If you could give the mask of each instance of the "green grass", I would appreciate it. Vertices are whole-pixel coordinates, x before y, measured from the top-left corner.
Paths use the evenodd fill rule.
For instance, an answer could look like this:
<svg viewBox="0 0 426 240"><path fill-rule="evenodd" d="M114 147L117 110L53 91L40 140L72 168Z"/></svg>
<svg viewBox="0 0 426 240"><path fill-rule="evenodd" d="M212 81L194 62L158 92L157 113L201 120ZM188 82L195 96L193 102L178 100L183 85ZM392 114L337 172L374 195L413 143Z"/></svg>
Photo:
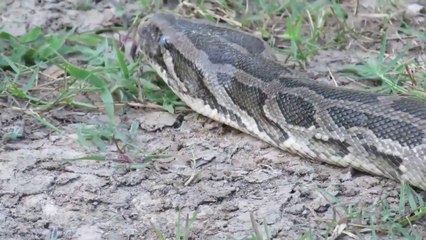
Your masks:
<svg viewBox="0 0 426 240"><path fill-rule="evenodd" d="M22 127L18 127L13 129L9 132L8 132L2 136L2 143L6 143L6 142L15 140L23 136L23 129Z"/></svg>
<svg viewBox="0 0 426 240"><path fill-rule="evenodd" d="M50 110L62 107L105 113L109 121L95 126L76 125L81 145L87 147L94 146L103 151L111 144L115 144L120 151L118 159L127 160L130 168L139 168L161 156L140 152L133 144L138 123L133 122L129 130L115 121L116 107L120 105L149 102L166 111L172 112L184 105L157 76L153 70L141 71L142 60L128 61L114 39L103 35L92 33L75 34L74 30L46 35L41 28L35 28L18 38L0 30L0 96L10 98L10 107L25 114L52 131L60 133L63 127L51 121L48 116ZM372 33L349 21L351 13L335 0L300 1L284 0L229 1L223 0L209 1L197 0L184 5L187 13L214 21L219 20L262 36L274 48L288 57L285 63L289 65L297 64L299 68L309 68L310 61L319 51L331 49L343 49L350 44L355 43L363 47L370 56L367 60L360 57L357 64L346 66L340 72L359 81L374 83L370 90L383 93L408 95L426 100L426 68L413 57L412 50L417 42L426 43L426 33L409 25L404 19L391 17L391 13L397 11L399 1L383 0L378 2L374 12L384 14L376 31ZM322 191L323 196L328 199L336 213L333 219L319 219L328 223L329 231L322 237L331 239L337 235L357 235L367 231L374 238L401 236L408 239L419 239L419 233L413 230L412 223L420 220L426 213L425 201L409 187L404 185L401 191L398 210L391 208L385 197L371 206L364 206L360 203L345 203ZM389 43L388 36L395 34L410 39L411 45L406 46L397 55L388 53ZM195 215L190 220L187 216L183 224L179 215L176 229L176 239L189 239L191 225L195 224ZM270 239L268 226L259 227L252 216L253 234L250 239ZM160 9L160 1L139 0L140 9L144 14ZM4 135L2 142L17 140L22 134L22 129L14 129ZM106 156L101 154L72 160L106 160ZM301 239L316 239L315 229L302 234ZM97 102L81 101L81 95L97 96ZM82 1L78 8L89 9L94 6L87 1ZM55 66L62 71L60 75L51 74L48 70ZM125 11L121 8L121 14L125 16ZM160 233L157 238L163 239Z"/></svg>
<svg viewBox="0 0 426 240"><path fill-rule="evenodd" d="M102 140L123 139L119 134L115 118L115 105L133 102L149 101L168 111L173 112L175 107L184 105L151 70L140 74L140 62L128 63L125 59L122 51L118 48L115 40L95 34L76 34L72 31L49 35L45 35L40 28L35 28L25 35L17 38L5 32L0 32L0 75L3 81L0 87L0 96L6 96L14 100L15 109L34 118L38 122L55 131L60 132L60 126L54 126L45 116L49 110L59 107L79 108L89 111L102 111L106 113L109 120L106 126L99 127L103 131L86 131L85 139ZM74 99L85 94L99 95L99 102L82 102ZM56 66L64 71L61 75L53 77L46 74L51 66ZM95 145L101 146L100 140Z"/></svg>
<svg viewBox="0 0 426 240"><path fill-rule="evenodd" d="M360 61L362 64L349 66L341 71L351 71L355 74L359 81L378 80L382 83L379 86L369 89L381 93L411 95L420 99L426 100L425 83L426 85L426 72L422 72L414 74L409 70L420 66L412 59L402 60L406 51L399 53L397 56L389 57L389 59L385 58L386 40L384 37L379 54L376 58L371 57L365 61Z"/></svg>
<svg viewBox="0 0 426 240"><path fill-rule="evenodd" d="M423 238L422 233L417 231L413 226L414 222L423 218L426 216L426 206L423 198L410 187L404 184L401 189L398 207L392 206L385 196L372 204L368 205L364 202L350 203L345 202L324 190L320 189L318 191L327 201L330 204L333 211L333 219L327 219L319 218L311 220L319 223L326 222L328 226L324 233L320 235L321 229L308 229L300 238L300 240L327 239L336 239L343 236L362 240L364 235L370 235L372 239L398 239L402 236L404 239L415 240L419 240ZM268 227L264 222L263 227L263 231L261 231L252 212L250 216L253 228L253 233L250 239L255 240L266 240L271 239Z"/></svg>
<svg viewBox="0 0 426 240"><path fill-rule="evenodd" d="M186 240L193 239L191 235L192 229L197 216L197 212L194 212L190 219L189 214L185 214L185 218L183 221L181 216L181 212L179 209L178 214L178 216L176 221L175 230L175 239L178 240ZM166 238L159 228L157 227L151 222L151 226L158 240L165 240Z"/></svg>
<svg viewBox="0 0 426 240"><path fill-rule="evenodd" d="M331 204L333 211L333 219L316 219L319 221L325 221L329 223L327 232L322 238L329 239L334 239L339 236L344 235L351 237L356 236L360 236L360 234L370 234L373 239L381 239L384 235L388 239L394 239L402 236L406 239L422 239L421 233L417 232L412 226L413 222L422 218L426 215L426 206L421 195L417 193L407 185L403 184L400 195L399 204L399 208L392 208L390 202L388 202L386 196L370 205L365 205L365 202L350 203L346 203L335 197L331 194L323 190L318 190ZM308 231L302 239L315 239L310 237L312 231Z"/></svg>
<svg viewBox="0 0 426 240"><path fill-rule="evenodd" d="M263 223L263 232L261 231L253 213L250 213L250 218L253 230L253 232L250 238L252 240L267 240L271 239L270 232L267 224L265 223Z"/></svg>

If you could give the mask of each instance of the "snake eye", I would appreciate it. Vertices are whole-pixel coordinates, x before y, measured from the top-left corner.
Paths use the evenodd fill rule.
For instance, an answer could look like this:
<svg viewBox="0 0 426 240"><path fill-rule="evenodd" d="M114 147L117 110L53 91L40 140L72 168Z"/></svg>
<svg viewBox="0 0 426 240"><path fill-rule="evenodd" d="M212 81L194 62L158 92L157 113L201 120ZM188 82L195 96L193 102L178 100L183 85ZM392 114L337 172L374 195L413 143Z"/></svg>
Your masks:
<svg viewBox="0 0 426 240"><path fill-rule="evenodd" d="M169 38L165 36L161 36L159 42L160 47L162 47L166 49L168 49L172 46L171 45Z"/></svg>

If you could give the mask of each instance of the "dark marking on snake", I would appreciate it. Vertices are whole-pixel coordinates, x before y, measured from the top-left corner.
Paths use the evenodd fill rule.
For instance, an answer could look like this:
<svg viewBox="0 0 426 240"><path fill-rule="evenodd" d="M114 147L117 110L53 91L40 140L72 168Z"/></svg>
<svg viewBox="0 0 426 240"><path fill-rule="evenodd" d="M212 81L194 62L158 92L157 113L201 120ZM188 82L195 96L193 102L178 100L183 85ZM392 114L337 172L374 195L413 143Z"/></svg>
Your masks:
<svg viewBox="0 0 426 240"><path fill-rule="evenodd" d="M371 145L363 144L362 145L366 151L374 157L373 159L379 157L379 158L387 161L393 168L397 170L400 175L402 173L399 167L402 164L403 160L398 156L388 154L378 151L377 147Z"/></svg>
<svg viewBox="0 0 426 240"><path fill-rule="evenodd" d="M288 134L275 122L266 117L263 107L268 96L256 87L248 86L240 82L234 77L230 75L223 73L218 73L217 76L218 81L224 88L231 100L244 111L256 119L260 119L262 121L256 122L257 126L260 131L265 131L268 135L274 139L278 138L282 141L288 140ZM281 134L275 137L270 132L277 132L278 130Z"/></svg>
<svg viewBox="0 0 426 240"><path fill-rule="evenodd" d="M281 77L279 80L281 84L282 84L286 87L291 88L296 88L301 87L309 89L322 96L329 99L350 101L353 102L358 102L368 104L375 103L379 102L378 95L366 92L355 91L350 89L335 88L333 87L319 84L312 81L308 82L304 79L293 79Z"/></svg>
<svg viewBox="0 0 426 240"><path fill-rule="evenodd" d="M329 107L327 110L332 119L337 126L346 128L347 129L354 127L360 127L370 129L378 138L385 139L390 139L399 142L403 146L408 146L413 147L422 144L423 138L426 137L424 132L413 125L381 116L374 115L346 108L338 107Z"/></svg>
<svg viewBox="0 0 426 240"><path fill-rule="evenodd" d="M244 54L232 47L217 36L208 36L193 32L187 36L195 47L201 51L206 53L210 61L214 64L228 64L255 77L261 81L270 82L278 78L282 74L288 72L288 70L284 68L279 64L273 61L270 61L258 56L248 54ZM221 52L217 50L221 48ZM260 62L259 59L263 59Z"/></svg>
<svg viewBox="0 0 426 240"><path fill-rule="evenodd" d="M312 126L319 127L319 126L315 119L315 115L316 111L313 105L309 102L305 101L302 97L296 96L289 94L279 93L277 97L277 102L280 110L285 119L288 124L308 128Z"/></svg>
<svg viewBox="0 0 426 240"><path fill-rule="evenodd" d="M236 78L230 75L222 73L217 74L218 81L225 89L228 94L236 105L241 107L241 109L252 115L256 117L263 117L264 113L262 108L268 96L259 89L255 87L248 86L244 84L239 82Z"/></svg>
<svg viewBox="0 0 426 240"><path fill-rule="evenodd" d="M416 117L421 119L426 120L426 109L425 107L421 108L419 108L420 102L416 100L412 99L402 98L397 100L396 100L391 104L391 108L395 110L403 112L408 113Z"/></svg>
<svg viewBox="0 0 426 240"><path fill-rule="evenodd" d="M356 133L358 134L355 134L356 138L359 138L357 139L361 140L365 139L364 135L360 133Z"/></svg>
<svg viewBox="0 0 426 240"><path fill-rule="evenodd" d="M346 141L341 141L337 139L329 138L328 140L324 140L319 138L313 137L312 140L324 146L328 149L333 149L335 153L339 155L340 157L344 157L348 154L350 153L350 152L348 148L351 145L345 142Z"/></svg>
<svg viewBox="0 0 426 240"><path fill-rule="evenodd" d="M203 81L204 76L200 70L192 63L181 54L174 46L170 46L169 50L172 56L174 70L178 78L176 81L182 80L183 83L190 93L194 96L201 99L213 109L217 109L221 112L228 116L232 120L237 122L240 126L244 126L241 118L230 110L223 106L218 103L216 98L211 92L205 85Z"/></svg>

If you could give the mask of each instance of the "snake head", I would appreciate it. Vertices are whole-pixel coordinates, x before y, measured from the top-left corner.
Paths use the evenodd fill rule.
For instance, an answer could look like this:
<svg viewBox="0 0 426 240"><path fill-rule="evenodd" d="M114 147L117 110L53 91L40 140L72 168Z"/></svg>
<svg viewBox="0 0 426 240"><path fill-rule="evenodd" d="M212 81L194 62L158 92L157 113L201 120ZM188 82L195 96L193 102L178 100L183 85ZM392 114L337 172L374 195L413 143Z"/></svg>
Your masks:
<svg viewBox="0 0 426 240"><path fill-rule="evenodd" d="M143 18L137 30L137 34L135 37L139 51L144 55L144 59L151 65L169 86L176 92L184 92L187 90L182 81L185 79L177 73L175 69L186 69L187 67L180 66L179 68L174 65L183 63L177 59L176 54L179 50L177 48L182 45L182 32L176 29L177 20L174 16L169 14L158 13L149 15Z"/></svg>
<svg viewBox="0 0 426 240"><path fill-rule="evenodd" d="M171 45L171 40L167 33L168 28L173 25L175 19L172 15L164 14L151 14L142 19L137 31L136 41L141 52L147 57L150 62L154 62L158 64L163 68L166 68L165 64L164 59L165 50Z"/></svg>

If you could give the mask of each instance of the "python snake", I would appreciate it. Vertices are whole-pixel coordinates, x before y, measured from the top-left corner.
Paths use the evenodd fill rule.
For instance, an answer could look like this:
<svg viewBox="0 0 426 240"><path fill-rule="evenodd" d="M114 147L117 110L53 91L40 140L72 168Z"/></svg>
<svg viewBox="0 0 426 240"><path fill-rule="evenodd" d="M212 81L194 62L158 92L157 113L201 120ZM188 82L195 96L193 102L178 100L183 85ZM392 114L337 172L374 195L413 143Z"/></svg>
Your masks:
<svg viewBox="0 0 426 240"><path fill-rule="evenodd" d="M334 87L321 84L307 78L301 73L289 70L276 61L272 50L264 41L248 33L222 25L209 23L204 20L190 20L163 13L147 15L129 37L133 40L130 54L134 55L143 54L146 60L158 73L177 96L196 112L250 134L284 150L309 158L345 167L350 167L373 174L408 183L426 191L426 102L398 96L381 95L368 92Z"/></svg>

